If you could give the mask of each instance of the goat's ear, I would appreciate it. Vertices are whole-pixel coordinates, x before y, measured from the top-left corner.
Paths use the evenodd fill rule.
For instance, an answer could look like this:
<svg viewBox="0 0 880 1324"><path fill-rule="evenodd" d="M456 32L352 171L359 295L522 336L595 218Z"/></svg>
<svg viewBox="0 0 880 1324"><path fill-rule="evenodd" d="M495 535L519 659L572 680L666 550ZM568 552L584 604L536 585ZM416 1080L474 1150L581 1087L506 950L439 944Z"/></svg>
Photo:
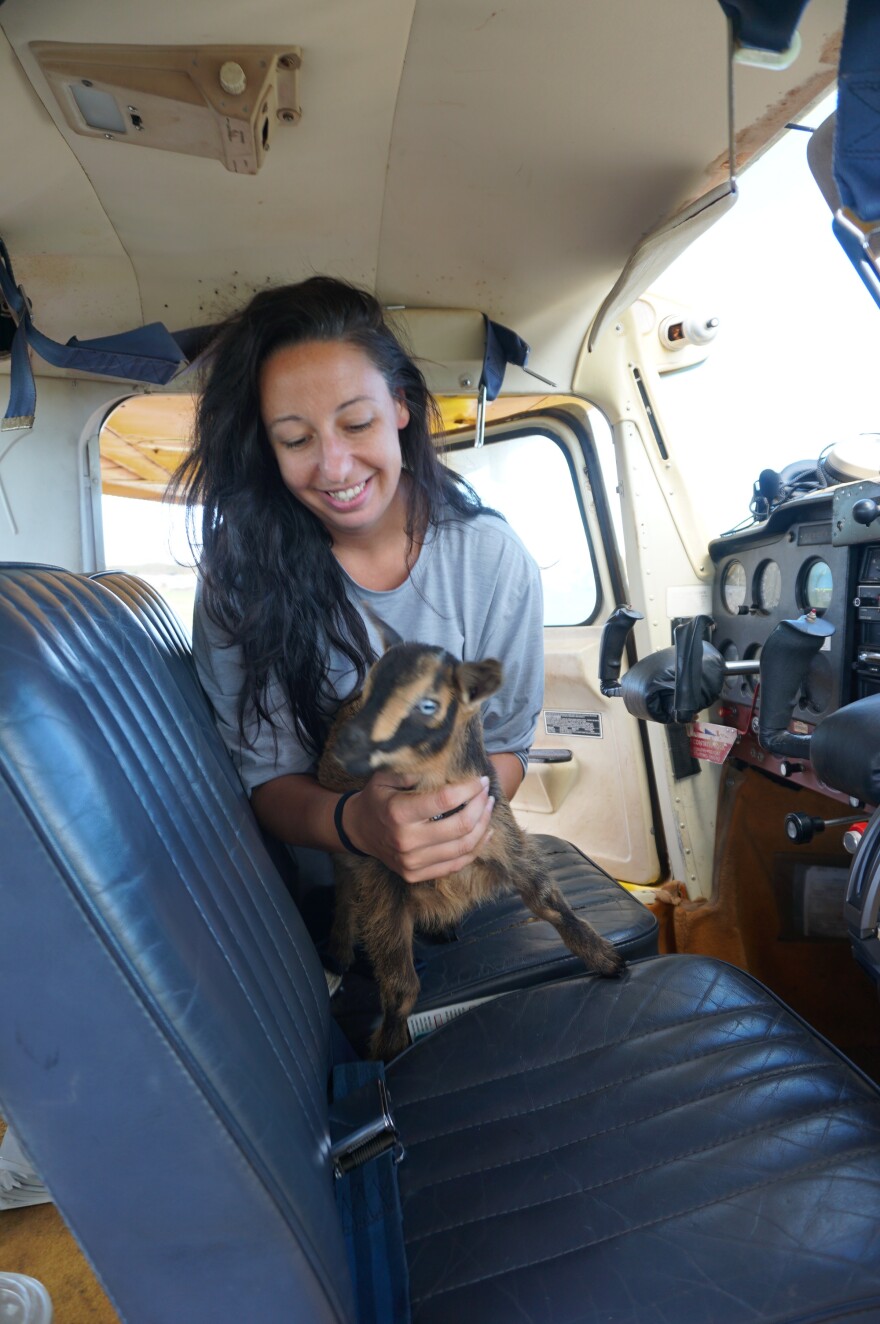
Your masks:
<svg viewBox="0 0 880 1324"><path fill-rule="evenodd" d="M454 673L461 701L466 705L475 708L487 698L499 690L502 683L503 676L501 663L494 659L486 659L479 662L462 662L457 665Z"/></svg>
<svg viewBox="0 0 880 1324"><path fill-rule="evenodd" d="M364 614L373 624L378 632L383 649L386 653L393 646L404 642L399 635L370 608L367 604L362 602L361 604Z"/></svg>

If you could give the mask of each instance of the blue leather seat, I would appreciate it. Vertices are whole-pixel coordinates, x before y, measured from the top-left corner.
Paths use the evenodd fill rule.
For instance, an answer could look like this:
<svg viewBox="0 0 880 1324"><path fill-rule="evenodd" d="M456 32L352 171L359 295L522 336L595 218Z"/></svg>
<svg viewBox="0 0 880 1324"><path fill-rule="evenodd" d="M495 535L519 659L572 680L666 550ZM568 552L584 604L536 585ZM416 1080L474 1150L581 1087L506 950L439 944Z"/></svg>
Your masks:
<svg viewBox="0 0 880 1324"><path fill-rule="evenodd" d="M329 1002L319 961L263 843L216 735L193 707L137 617L105 587L60 571L0 569L0 932L0 1110L20 1136L118 1309L130 1324L357 1321L334 1195L328 1135L328 1078L333 1058ZM504 994L413 1046L387 1069L389 1088L406 1155L398 1167L413 1319L418 1324L528 1320L533 1324L783 1324L880 1319L880 1095L872 1084L750 977L713 960L666 956L636 963L616 982L580 977Z"/></svg>

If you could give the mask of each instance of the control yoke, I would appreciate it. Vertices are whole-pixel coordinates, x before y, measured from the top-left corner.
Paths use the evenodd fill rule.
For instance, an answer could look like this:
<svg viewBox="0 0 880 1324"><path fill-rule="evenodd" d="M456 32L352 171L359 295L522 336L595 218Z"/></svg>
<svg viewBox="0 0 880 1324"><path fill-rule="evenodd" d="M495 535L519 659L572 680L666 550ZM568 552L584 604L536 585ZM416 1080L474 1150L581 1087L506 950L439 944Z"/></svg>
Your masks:
<svg viewBox="0 0 880 1324"><path fill-rule="evenodd" d="M605 622L600 642L599 673L600 693L605 697L620 697L622 693L620 678L623 653L626 641L635 623L639 620L645 619L641 613L626 605L621 605L616 608Z"/></svg>
<svg viewBox="0 0 880 1324"><path fill-rule="evenodd" d="M782 621L771 633L758 659L726 662L708 639L714 623L709 616L699 615L675 627L675 647L662 649L635 663L621 680L620 674L625 643L633 625L644 617L629 606L618 606L605 623L600 648L599 671L600 692L606 697L622 697L628 710L639 718L666 723L687 723L718 699L726 677L733 674L760 674L759 743L776 758L808 758L812 737L788 731L794 705L805 683L812 660L835 630L833 625L812 613L793 620Z"/></svg>
<svg viewBox="0 0 880 1324"><path fill-rule="evenodd" d="M811 614L780 622L768 638L760 657L761 695L758 738L761 746L776 757L809 757L811 736L789 732L788 727L797 697L807 678L810 664L825 642L835 631L833 624Z"/></svg>
<svg viewBox="0 0 880 1324"><path fill-rule="evenodd" d="M652 654L634 664L621 680L620 674L625 643L634 624L644 617L630 606L619 606L606 621L600 646L599 673L600 692L606 697L622 697L628 710L637 717L667 724L691 721L697 713L714 702L720 693L724 681L725 665L721 655L707 639L713 623L710 617L701 615L676 626L675 645Z"/></svg>

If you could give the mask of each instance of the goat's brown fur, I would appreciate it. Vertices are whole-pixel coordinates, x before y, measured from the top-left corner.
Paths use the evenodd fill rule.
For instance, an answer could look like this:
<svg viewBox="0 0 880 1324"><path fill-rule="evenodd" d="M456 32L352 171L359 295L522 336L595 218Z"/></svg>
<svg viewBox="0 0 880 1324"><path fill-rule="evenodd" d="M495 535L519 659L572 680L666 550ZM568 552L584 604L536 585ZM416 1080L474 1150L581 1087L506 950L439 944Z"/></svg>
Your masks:
<svg viewBox="0 0 880 1324"><path fill-rule="evenodd" d="M440 648L397 642L371 668L362 694L342 707L330 732L317 774L322 785L337 791L360 789L380 767L411 778L412 791L430 791L478 776L488 776L495 803L492 819L493 835L478 858L463 870L425 883L409 884L376 858L335 854L336 914L331 938L330 953L345 969L352 963L355 942L361 940L372 962L380 991L383 1018L369 1045L373 1057L391 1058L408 1044L407 1018L417 1000L420 984L413 963L413 930L443 929L492 896L515 889L535 916L554 925L567 948L603 977L617 975L625 963L615 947L575 914L546 873L535 844L517 824L483 745L479 705L502 685L501 665L497 661L461 662Z"/></svg>

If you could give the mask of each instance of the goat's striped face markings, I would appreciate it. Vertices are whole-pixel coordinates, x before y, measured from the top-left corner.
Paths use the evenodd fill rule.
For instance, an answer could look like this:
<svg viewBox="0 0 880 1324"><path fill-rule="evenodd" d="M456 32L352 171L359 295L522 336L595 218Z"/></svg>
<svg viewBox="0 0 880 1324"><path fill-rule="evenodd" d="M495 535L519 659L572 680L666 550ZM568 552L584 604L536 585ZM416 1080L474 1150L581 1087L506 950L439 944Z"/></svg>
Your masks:
<svg viewBox="0 0 880 1324"><path fill-rule="evenodd" d="M501 686L501 668L499 662L462 663L440 647L400 642L389 648L372 668L365 683L363 701L358 710L343 723L334 747L334 755L350 775L365 776L382 767L406 775L423 776L428 766L445 757L453 745L460 744L455 734L467 727L482 701Z"/></svg>
<svg viewBox="0 0 880 1324"><path fill-rule="evenodd" d="M371 743L386 750L399 746L421 744L433 733L450 730L454 723L457 704L452 678L453 659L442 651L402 644L385 654L373 670L365 707Z"/></svg>

